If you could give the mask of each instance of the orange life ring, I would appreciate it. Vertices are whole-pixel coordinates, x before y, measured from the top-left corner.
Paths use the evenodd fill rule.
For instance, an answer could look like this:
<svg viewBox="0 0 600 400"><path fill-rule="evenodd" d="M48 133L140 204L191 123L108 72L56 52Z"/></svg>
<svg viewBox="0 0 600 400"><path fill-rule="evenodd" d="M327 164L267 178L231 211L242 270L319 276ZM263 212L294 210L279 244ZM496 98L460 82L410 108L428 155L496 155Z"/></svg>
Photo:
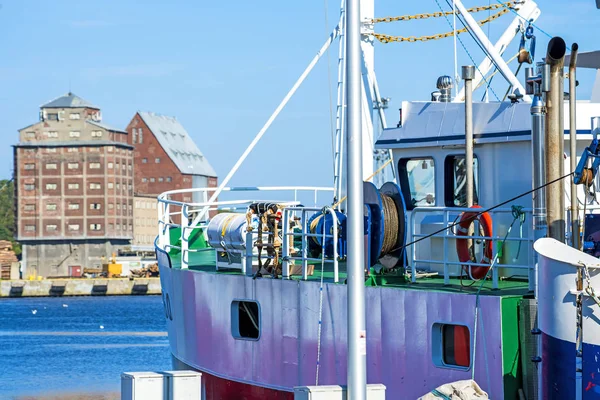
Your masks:
<svg viewBox="0 0 600 400"><path fill-rule="evenodd" d="M456 230L456 236L463 237L468 235L468 231L470 226L474 220L478 220L484 232L484 236L488 237L492 237L492 220L490 215L486 212L479 214L476 212L463 212L460 221ZM468 246L468 238L456 238L456 246L457 254L460 262L471 262L476 261L471 258ZM493 247L491 239L484 240L484 249L481 264L491 263ZM485 277L490 267L476 266L471 266L471 276L475 279L481 279ZM477 205L470 207L480 209L481 207ZM463 266L465 268L470 266Z"/></svg>

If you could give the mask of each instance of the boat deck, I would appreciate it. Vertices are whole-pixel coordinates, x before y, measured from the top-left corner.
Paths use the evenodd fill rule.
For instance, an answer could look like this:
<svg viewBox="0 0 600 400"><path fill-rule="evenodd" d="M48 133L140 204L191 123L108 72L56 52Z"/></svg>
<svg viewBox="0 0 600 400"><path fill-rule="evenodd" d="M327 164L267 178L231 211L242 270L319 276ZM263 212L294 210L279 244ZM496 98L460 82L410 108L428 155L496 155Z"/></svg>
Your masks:
<svg viewBox="0 0 600 400"><path fill-rule="evenodd" d="M443 276L435 276L419 277L416 283L412 283L409 276L402 275L395 272L384 274L376 274L371 272L365 283L366 286L379 286L407 290L416 290L476 294L481 286L481 282L474 282L467 279L461 279L457 277L450 278L450 284L445 286ZM241 275L241 271L237 269L222 269L216 270L216 263L214 251L206 251L202 252L189 252L189 270L215 274L234 275ZM524 280L499 280L498 289L492 289L492 280L488 279L481 288L480 294L492 296L522 296L533 295L528 289L528 282ZM329 283L334 283L333 265L326 263L323 269L323 281ZM308 281L321 281L321 262L314 263L314 273L308 276ZM347 276L345 262L341 261L338 263L339 273L339 284L345 284ZM171 258L173 268L180 268L181 266L179 254L175 253ZM256 279L273 279L269 274ZM301 280L301 275L295 275L290 279Z"/></svg>

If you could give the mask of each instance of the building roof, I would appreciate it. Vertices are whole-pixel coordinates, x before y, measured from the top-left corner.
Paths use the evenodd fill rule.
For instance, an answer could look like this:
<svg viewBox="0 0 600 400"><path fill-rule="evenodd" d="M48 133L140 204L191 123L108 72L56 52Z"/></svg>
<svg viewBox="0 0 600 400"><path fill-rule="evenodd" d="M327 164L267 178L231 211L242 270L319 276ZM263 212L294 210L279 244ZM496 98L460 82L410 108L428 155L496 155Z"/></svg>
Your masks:
<svg viewBox="0 0 600 400"><path fill-rule="evenodd" d="M152 132L164 150L180 171L180 173L216 177L215 171L186 131L176 118L170 117L148 112L138 112L148 127Z"/></svg>
<svg viewBox="0 0 600 400"><path fill-rule="evenodd" d="M86 122L93 125L107 130L110 131L122 133L127 133L127 131L117 128L115 128L111 126L104 123L101 123L90 120L87 120Z"/></svg>
<svg viewBox="0 0 600 400"><path fill-rule="evenodd" d="M96 106L76 95L70 92L53 100L41 106L41 108L86 108L101 109Z"/></svg>

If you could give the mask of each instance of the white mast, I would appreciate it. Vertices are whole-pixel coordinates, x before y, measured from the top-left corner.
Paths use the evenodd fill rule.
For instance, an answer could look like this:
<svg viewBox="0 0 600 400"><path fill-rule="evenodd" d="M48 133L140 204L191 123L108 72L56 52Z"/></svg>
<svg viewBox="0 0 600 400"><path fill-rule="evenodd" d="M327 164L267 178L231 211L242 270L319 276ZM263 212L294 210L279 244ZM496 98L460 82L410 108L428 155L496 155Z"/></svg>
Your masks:
<svg viewBox="0 0 600 400"><path fill-rule="evenodd" d="M364 230L363 209L363 163L364 157L363 150L364 144L363 115L364 109L361 105L364 94L364 90L361 82L362 68L360 20L360 0L349 0L347 6L347 53L347 102L348 106L347 119L347 194L347 242L348 246L347 259L347 313L348 317L347 398L354 400L366 400L366 327L365 304L364 268L364 245L363 234ZM372 150L369 146L369 156L372 166Z"/></svg>

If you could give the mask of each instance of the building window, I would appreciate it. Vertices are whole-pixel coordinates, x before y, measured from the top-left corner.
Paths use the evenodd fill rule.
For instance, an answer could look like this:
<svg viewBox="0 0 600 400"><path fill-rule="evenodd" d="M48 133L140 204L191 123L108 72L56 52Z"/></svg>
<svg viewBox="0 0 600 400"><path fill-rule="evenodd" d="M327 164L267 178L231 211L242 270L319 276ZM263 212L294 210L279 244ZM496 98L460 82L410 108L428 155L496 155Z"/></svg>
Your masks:
<svg viewBox="0 0 600 400"><path fill-rule="evenodd" d="M135 203L136 208L139 209L140 207L140 201L138 200L136 200Z"/></svg>
<svg viewBox="0 0 600 400"><path fill-rule="evenodd" d="M96 162L93 162L89 163L89 168L92 169L100 169L101 165L100 163Z"/></svg>
<svg viewBox="0 0 600 400"><path fill-rule="evenodd" d="M129 224L128 228L130 229L128 229L130 232L133 231L133 225L131 224Z"/></svg>
<svg viewBox="0 0 600 400"><path fill-rule="evenodd" d="M109 230L112 230L110 231L114 230L114 225L115 224L111 223L109 225Z"/></svg>
<svg viewBox="0 0 600 400"><path fill-rule="evenodd" d="M57 149L53 147L51 148L46 148L46 153L57 153Z"/></svg>
<svg viewBox="0 0 600 400"><path fill-rule="evenodd" d="M30 232L32 232L36 230L35 227L35 225L25 225L25 231Z"/></svg>
<svg viewBox="0 0 600 400"><path fill-rule="evenodd" d="M52 232L57 231L57 225L53 224L50 224L46 225L46 231L48 232Z"/></svg>
<svg viewBox="0 0 600 400"><path fill-rule="evenodd" d="M116 230L121 230L121 226L118 222L116 225Z"/></svg>
<svg viewBox="0 0 600 400"><path fill-rule="evenodd" d="M115 205L117 206L117 210L120 210L121 209L121 205L122 204L118 203Z"/></svg>
<svg viewBox="0 0 600 400"><path fill-rule="evenodd" d="M25 133L25 137L29 139L34 139L35 137L35 132L30 132L32 131Z"/></svg>
<svg viewBox="0 0 600 400"><path fill-rule="evenodd" d="M100 210L101 208L101 204L99 203L90 203L90 210Z"/></svg>
<svg viewBox="0 0 600 400"><path fill-rule="evenodd" d="M94 131L92 131L91 134L92 138L101 138L103 134L103 132L98 130Z"/></svg>
<svg viewBox="0 0 600 400"><path fill-rule="evenodd" d="M48 138L58 138L58 132L56 131L48 131L46 134Z"/></svg>
<svg viewBox="0 0 600 400"><path fill-rule="evenodd" d="M68 209L71 210L76 210L80 209L80 204L78 203L69 203L68 205Z"/></svg>
<svg viewBox="0 0 600 400"><path fill-rule="evenodd" d="M24 169L27 170L34 170L35 168L35 164L33 163L28 163L24 165Z"/></svg>
<svg viewBox="0 0 600 400"><path fill-rule="evenodd" d="M68 152L78 152L78 148L76 147L69 147L68 150Z"/></svg>
<svg viewBox="0 0 600 400"><path fill-rule="evenodd" d="M468 327L463 325L444 324L440 323L434 323L432 333L432 352L434 364L438 367L454 368L464 370L469 369L471 360L470 347L470 332Z"/></svg>
<svg viewBox="0 0 600 400"><path fill-rule="evenodd" d="M113 209L114 208L114 204L112 203L108 203L108 207L109 209Z"/></svg>
<svg viewBox="0 0 600 400"><path fill-rule="evenodd" d="M108 189L113 189L114 187L114 183L112 182L108 182Z"/></svg>
<svg viewBox="0 0 600 400"><path fill-rule="evenodd" d="M100 152L100 148L96 147L91 147L90 149L89 147L89 152Z"/></svg>
<svg viewBox="0 0 600 400"><path fill-rule="evenodd" d="M57 164L55 163L47 163L46 165L46 169L51 170L56 170L57 168Z"/></svg>
<svg viewBox="0 0 600 400"><path fill-rule="evenodd" d="M69 136L72 138L79 138L80 136L80 132L78 131L70 131Z"/></svg>
<svg viewBox="0 0 600 400"><path fill-rule="evenodd" d="M168 182L172 182L172 177L166 177L166 181Z"/></svg>
<svg viewBox="0 0 600 400"><path fill-rule="evenodd" d="M79 231L80 229L80 225L78 224L69 224L68 226L68 230L71 231Z"/></svg>
<svg viewBox="0 0 600 400"><path fill-rule="evenodd" d="M72 120L79 120L80 118L80 114L78 113L70 113L69 118Z"/></svg>
<svg viewBox="0 0 600 400"><path fill-rule="evenodd" d="M34 154L36 151L36 149L24 149L24 152L27 154Z"/></svg>
<svg viewBox="0 0 600 400"><path fill-rule="evenodd" d="M132 191L133 187L130 183L128 186L128 190L131 191Z"/></svg>
<svg viewBox="0 0 600 400"><path fill-rule="evenodd" d="M116 183L116 189L119 190L120 190L120 183Z"/></svg>
<svg viewBox="0 0 600 400"><path fill-rule="evenodd" d="M46 190L56 190L57 188L57 184L55 183L47 183L45 186Z"/></svg>
<svg viewBox="0 0 600 400"><path fill-rule="evenodd" d="M163 177L159 177L158 180L158 182L163 182L164 180L164 178Z"/></svg>
<svg viewBox="0 0 600 400"><path fill-rule="evenodd" d="M153 177L151 177L150 180L151 183L154 183L155 182L155 178Z"/></svg>
<svg viewBox="0 0 600 400"><path fill-rule="evenodd" d="M113 169L113 164L114 163L110 162L108 164L108 169Z"/></svg>
<svg viewBox="0 0 600 400"><path fill-rule="evenodd" d="M124 162L122 165L122 169L123 171L126 170L126 165Z"/></svg>
<svg viewBox="0 0 600 400"><path fill-rule="evenodd" d="M231 304L231 331L232 335L235 339L258 340L260 336L260 310L258 302L254 301L233 301Z"/></svg>
<svg viewBox="0 0 600 400"><path fill-rule="evenodd" d="M75 163L77 162L73 163L68 163L68 169L72 170L74 169L78 169L79 167L79 163Z"/></svg>
<svg viewBox="0 0 600 400"><path fill-rule="evenodd" d="M89 225L89 229L92 231L100 231L101 229L101 224L93 224L93 223Z"/></svg>
<svg viewBox="0 0 600 400"><path fill-rule="evenodd" d="M50 203L46 204L46 210L51 211L56 211L57 209L57 204L55 203Z"/></svg>
<svg viewBox="0 0 600 400"><path fill-rule="evenodd" d="M155 163L160 163L160 158L155 158Z"/></svg>
<svg viewBox="0 0 600 400"><path fill-rule="evenodd" d="M71 190L78 190L79 188L79 183L69 183L68 185L68 189Z"/></svg>
<svg viewBox="0 0 600 400"><path fill-rule="evenodd" d="M24 207L24 211L26 211L30 212L35 211L35 204L25 204Z"/></svg>
<svg viewBox="0 0 600 400"><path fill-rule="evenodd" d="M185 177L183 179L184 184L185 183L189 182L189 178Z"/></svg>
<svg viewBox="0 0 600 400"><path fill-rule="evenodd" d="M58 121L58 113L48 113L47 115L47 119L51 121Z"/></svg>
<svg viewBox="0 0 600 400"><path fill-rule="evenodd" d="M127 166L129 171L132 171L132 164L129 163Z"/></svg>
<svg viewBox="0 0 600 400"><path fill-rule="evenodd" d="M143 164L147 163L147 158L142 158L142 163L145 163Z"/></svg>
<svg viewBox="0 0 600 400"><path fill-rule="evenodd" d="M24 189L28 191L36 189L35 188L35 184L24 184Z"/></svg>
<svg viewBox="0 0 600 400"><path fill-rule="evenodd" d="M446 157L444 164L444 197L446 207L467 207L466 173L466 168L465 157L461 155L457 156L451 155ZM473 181L474 187L473 198L474 204L478 204L478 188L479 184L478 177L478 159L474 155L473 162Z"/></svg>
<svg viewBox="0 0 600 400"><path fill-rule="evenodd" d="M143 142L143 132L142 128L140 128L138 129L139 143L142 144Z"/></svg>
<svg viewBox="0 0 600 400"><path fill-rule="evenodd" d="M132 131L132 143L135 144L137 143L137 132L136 128L133 128Z"/></svg>
<svg viewBox="0 0 600 400"><path fill-rule="evenodd" d="M158 203L154 202L152 204L152 209L156 209L157 208L157 204Z"/></svg>
<svg viewBox="0 0 600 400"><path fill-rule="evenodd" d="M99 183L90 183L89 185L90 189L97 190L101 189L101 184Z"/></svg>
<svg viewBox="0 0 600 400"><path fill-rule="evenodd" d="M108 146L107 148L107 152L113 152L114 148L113 146Z"/></svg>
<svg viewBox="0 0 600 400"><path fill-rule="evenodd" d="M400 185L407 209L411 210L417 207L428 207L435 206L435 164L433 158L430 157L426 158L407 158L399 160L398 168Z"/></svg>
<svg viewBox="0 0 600 400"><path fill-rule="evenodd" d="M142 182L145 183L148 181L147 178L143 177L145 178L142 178Z"/></svg>

